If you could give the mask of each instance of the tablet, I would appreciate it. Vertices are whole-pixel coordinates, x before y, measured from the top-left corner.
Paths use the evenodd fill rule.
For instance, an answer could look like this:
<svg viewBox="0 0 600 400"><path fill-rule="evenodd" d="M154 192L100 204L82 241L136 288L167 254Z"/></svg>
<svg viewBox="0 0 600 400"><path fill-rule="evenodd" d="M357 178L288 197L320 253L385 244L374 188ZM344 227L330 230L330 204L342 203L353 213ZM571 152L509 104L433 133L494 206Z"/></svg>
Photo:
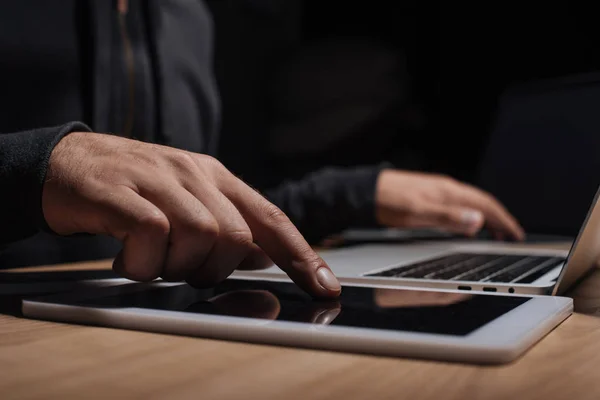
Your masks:
<svg viewBox="0 0 600 400"><path fill-rule="evenodd" d="M118 279L119 277L113 270L109 269L85 270L49 270L39 271L33 270L29 271L22 268L17 270L0 270L0 282L5 283L38 283L61 282L68 282L85 280Z"/></svg>
<svg viewBox="0 0 600 400"><path fill-rule="evenodd" d="M119 277L115 272L110 269L78 270L45 270L41 271L34 269L20 268L13 270L9 269L5 270L0 270L0 295L11 295L20 294L27 295L55 293L70 290L80 289L89 286L97 286L105 284L125 283L129 281Z"/></svg>
<svg viewBox="0 0 600 400"><path fill-rule="evenodd" d="M100 288L83 293L73 293L23 301L23 314L28 317L129 329L230 340L382 355L480 363L503 363L516 359L572 313L572 300L563 297L485 295L453 291L437 291L351 285L344 285L340 299L334 300L319 300L311 298L292 283L280 281L246 280L230 278L214 288L201 290L182 283L136 283Z"/></svg>

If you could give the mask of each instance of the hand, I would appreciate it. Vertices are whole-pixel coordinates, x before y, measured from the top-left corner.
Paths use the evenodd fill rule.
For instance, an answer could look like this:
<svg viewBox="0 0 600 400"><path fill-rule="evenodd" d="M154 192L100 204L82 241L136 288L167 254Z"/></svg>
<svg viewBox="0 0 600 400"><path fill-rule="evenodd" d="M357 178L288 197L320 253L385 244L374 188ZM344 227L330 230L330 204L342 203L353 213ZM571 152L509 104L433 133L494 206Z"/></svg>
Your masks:
<svg viewBox="0 0 600 400"><path fill-rule="evenodd" d="M392 227L421 228L434 227L473 237L485 224L495 235L497 239L503 239L505 235L517 240L524 240L524 231L512 215L495 199L489 194L469 185L444 176L387 169L382 171L378 179L376 193L377 219L380 224Z"/></svg>
<svg viewBox="0 0 600 400"><path fill-rule="evenodd" d="M212 286L223 280L237 268L257 264L247 255L263 252L290 276L293 281L312 295L319 297L335 297L341 292L340 284L323 260L313 251L287 217L276 207L233 175L214 158L170 148L97 133L74 132L63 138L54 149L51 155L42 197L43 212L49 227L58 234L67 235L77 233L107 234L121 240L124 246L112 265L122 276L135 280L149 281L159 277L169 281L185 280L196 287Z"/></svg>

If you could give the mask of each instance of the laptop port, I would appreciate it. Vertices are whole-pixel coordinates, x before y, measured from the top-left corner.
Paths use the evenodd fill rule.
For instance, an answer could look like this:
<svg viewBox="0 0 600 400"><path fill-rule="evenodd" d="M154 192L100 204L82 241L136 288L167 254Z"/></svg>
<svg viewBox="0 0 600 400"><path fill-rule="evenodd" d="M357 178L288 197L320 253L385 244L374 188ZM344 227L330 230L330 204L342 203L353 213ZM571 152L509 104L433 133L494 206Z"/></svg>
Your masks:
<svg viewBox="0 0 600 400"><path fill-rule="evenodd" d="M490 287L485 287L484 286L483 291L488 292L496 292L497 290L496 288Z"/></svg>
<svg viewBox="0 0 600 400"><path fill-rule="evenodd" d="M469 286L458 286L458 290L471 290L471 287Z"/></svg>
<svg viewBox="0 0 600 400"><path fill-rule="evenodd" d="M509 294L510 293L514 293L515 292L514 287L513 289L512 287L508 289Z"/></svg>

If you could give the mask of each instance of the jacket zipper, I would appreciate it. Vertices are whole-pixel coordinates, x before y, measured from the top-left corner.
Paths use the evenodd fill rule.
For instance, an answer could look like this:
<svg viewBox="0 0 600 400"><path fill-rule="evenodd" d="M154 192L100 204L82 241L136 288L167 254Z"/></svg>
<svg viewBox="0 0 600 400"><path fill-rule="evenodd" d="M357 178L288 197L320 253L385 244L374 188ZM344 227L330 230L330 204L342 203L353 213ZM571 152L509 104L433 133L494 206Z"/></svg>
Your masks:
<svg viewBox="0 0 600 400"><path fill-rule="evenodd" d="M133 51L130 38L127 29L126 17L128 10L128 0L117 0L118 16L120 32L123 45L124 57L126 70L127 88L127 103L125 115L126 115L122 131L122 135L126 137L132 137L134 121L135 97L135 76Z"/></svg>

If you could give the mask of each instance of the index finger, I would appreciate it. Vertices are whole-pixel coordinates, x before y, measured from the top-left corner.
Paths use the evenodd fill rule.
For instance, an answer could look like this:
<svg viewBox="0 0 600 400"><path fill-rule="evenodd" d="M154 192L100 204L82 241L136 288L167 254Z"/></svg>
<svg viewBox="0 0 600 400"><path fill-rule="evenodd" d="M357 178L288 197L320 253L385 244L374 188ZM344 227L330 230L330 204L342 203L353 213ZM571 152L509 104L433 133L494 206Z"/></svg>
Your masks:
<svg viewBox="0 0 600 400"><path fill-rule="evenodd" d="M485 217L486 221L492 229L507 233L516 240L523 240L525 236L524 230L517 221L500 202L491 195L469 185L464 184L464 192L461 198L462 204L477 208L482 211Z"/></svg>
<svg viewBox="0 0 600 400"><path fill-rule="evenodd" d="M341 291L341 287L336 277L321 257L313 250L290 220L282 211L240 180L232 175L227 183L227 187L223 188L223 192L241 213L250 228L255 242L296 284L309 293L317 297L337 297Z"/></svg>

